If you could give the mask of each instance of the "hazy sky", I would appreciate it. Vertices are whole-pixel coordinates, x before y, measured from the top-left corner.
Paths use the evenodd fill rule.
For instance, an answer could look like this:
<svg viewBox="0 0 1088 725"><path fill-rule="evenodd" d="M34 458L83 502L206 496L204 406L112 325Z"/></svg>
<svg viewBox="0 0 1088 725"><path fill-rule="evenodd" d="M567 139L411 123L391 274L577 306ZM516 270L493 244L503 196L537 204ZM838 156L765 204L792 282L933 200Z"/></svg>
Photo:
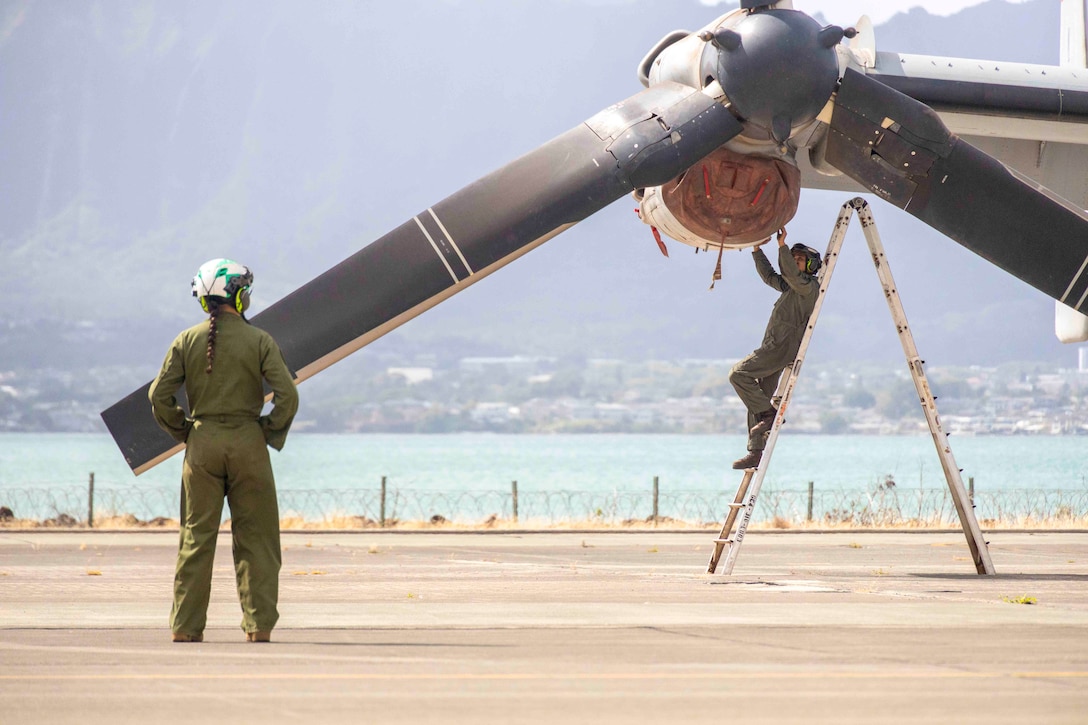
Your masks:
<svg viewBox="0 0 1088 725"><path fill-rule="evenodd" d="M986 0L794 0L794 7L810 14L821 12L828 21L842 24L855 22L862 14L867 14L875 24L880 24L899 12L904 12L916 7L922 7L931 14L945 16L953 14L965 8L980 4ZM704 4L713 6L727 2L732 5L733 0L703 0ZM1023 2L1026 0L1007 0L1012 3Z"/></svg>
<svg viewBox="0 0 1088 725"><path fill-rule="evenodd" d="M152 311L179 323L200 313L188 292L192 273L206 259L226 255L254 266L258 279L255 313L437 202L638 90L634 66L663 33L678 27L700 27L736 3L711 9L700 0L568 0L539 13L540 2L499 0L330 1L312 5L285 0L99 2L0 0L0 259L0 282L9 294L0 322L44 314L79 320L114 320L117 306L91 269L129 280L128 299L156 299ZM591 356L730 357L744 355L759 340L772 302L746 255L726 255L721 283L707 292L715 259L677 246L666 260L628 201L619 201L495 275L406 325L386 344L490 354L580 349ZM902 289L915 291L909 305L919 344L944 361L1074 358L1053 339L1053 301L899 210L878 202L879 221ZM1058 5L1054 0L1016 3L930 0L927 9L944 14L973 4L963 16L898 15L876 28L881 48L900 52L1036 62L1057 61ZM899 344L874 293L872 265L860 240L850 243L836 276L836 296L821 318L820 359L896 356ZM821 246L845 195L808 189L791 224L791 238ZM797 7L845 27L865 12L876 21L920 3L897 0L796 0ZM128 344L152 351L151 369L174 334L173 322L134 335L125 322ZM442 32L417 35L423 7L428 25ZM74 348L45 358L86 359ZM115 360L115 351L103 343L102 360Z"/></svg>

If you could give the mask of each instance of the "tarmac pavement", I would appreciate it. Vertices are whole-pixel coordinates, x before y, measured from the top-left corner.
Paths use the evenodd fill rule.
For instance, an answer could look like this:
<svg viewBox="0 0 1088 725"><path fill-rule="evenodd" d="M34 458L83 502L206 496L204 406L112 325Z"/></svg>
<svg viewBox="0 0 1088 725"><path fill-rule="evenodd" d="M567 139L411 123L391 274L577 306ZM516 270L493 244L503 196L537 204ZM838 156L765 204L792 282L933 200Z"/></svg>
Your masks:
<svg viewBox="0 0 1088 725"><path fill-rule="evenodd" d="M172 644L167 624L177 533L0 531L0 723L236 722L697 722L916 723L1088 723L1088 533L993 533L988 536L997 577L978 577L960 533L748 533L733 576L706 575L713 533L349 533L285 532L279 623L270 645L243 643L227 535L220 538L208 627L203 644Z"/></svg>

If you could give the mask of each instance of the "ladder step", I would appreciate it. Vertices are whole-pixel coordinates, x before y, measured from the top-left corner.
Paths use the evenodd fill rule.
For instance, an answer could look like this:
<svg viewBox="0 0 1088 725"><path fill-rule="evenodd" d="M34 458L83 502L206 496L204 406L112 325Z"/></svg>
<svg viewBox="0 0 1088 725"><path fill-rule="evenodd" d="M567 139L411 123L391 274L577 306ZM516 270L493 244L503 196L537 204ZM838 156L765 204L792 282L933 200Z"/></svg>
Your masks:
<svg viewBox="0 0 1088 725"><path fill-rule="evenodd" d="M714 540L714 543L719 544L727 544L732 545L735 541L732 539L724 539L718 538Z"/></svg>
<svg viewBox="0 0 1088 725"><path fill-rule="evenodd" d="M738 509L747 507L747 503L729 503L728 506L730 508L736 508Z"/></svg>

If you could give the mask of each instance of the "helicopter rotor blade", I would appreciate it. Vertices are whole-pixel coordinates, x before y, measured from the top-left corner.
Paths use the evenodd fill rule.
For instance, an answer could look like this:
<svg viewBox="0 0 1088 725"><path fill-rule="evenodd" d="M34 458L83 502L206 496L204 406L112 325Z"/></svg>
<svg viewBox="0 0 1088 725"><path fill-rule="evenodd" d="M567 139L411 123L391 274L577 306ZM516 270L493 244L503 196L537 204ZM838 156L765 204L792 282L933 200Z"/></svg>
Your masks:
<svg viewBox="0 0 1088 725"><path fill-rule="evenodd" d="M844 76L834 102L827 143L826 161L877 194L994 264L1075 310L1088 311L1088 213L949 132L935 112L924 104L850 68Z"/></svg>
<svg viewBox="0 0 1088 725"><path fill-rule="evenodd" d="M255 316L251 322L271 333L299 382L313 375L519 257L636 188L659 185L682 172L741 131L743 125L710 95L678 83L659 84L608 108L569 131L437 203ZM101 414L130 467L139 475L182 448L154 423L147 396L149 382Z"/></svg>

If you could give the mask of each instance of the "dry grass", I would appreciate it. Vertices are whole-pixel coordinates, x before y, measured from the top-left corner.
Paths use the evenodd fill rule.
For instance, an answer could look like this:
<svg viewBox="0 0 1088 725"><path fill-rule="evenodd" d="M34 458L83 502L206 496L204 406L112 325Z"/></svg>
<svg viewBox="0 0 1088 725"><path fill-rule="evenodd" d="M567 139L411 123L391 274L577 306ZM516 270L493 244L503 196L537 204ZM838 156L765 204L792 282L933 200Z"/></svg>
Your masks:
<svg viewBox="0 0 1088 725"><path fill-rule="evenodd" d="M315 521L308 520L298 514L289 514L281 518L280 527L284 530L337 529L342 530L369 529L380 528L378 523L364 516L340 515L333 515L323 520Z"/></svg>
<svg viewBox="0 0 1088 725"><path fill-rule="evenodd" d="M1026 595L1022 595L1017 597L1002 597L1002 601L1009 603L1027 605L1033 605L1037 604L1037 599L1034 597Z"/></svg>
<svg viewBox="0 0 1088 725"><path fill-rule="evenodd" d="M281 517L280 526L283 531L351 531L355 530L438 531L521 531L527 529L561 531L630 531L681 530L699 531L720 528L722 522L694 522L661 517L655 525L652 519L631 519L616 523L605 522L597 517L559 522L504 519L492 516L481 522L457 522L437 515L430 520L405 521L394 519L387 520L384 527L369 517L346 514L334 514L321 519L308 519L293 512ZM831 531L863 531L917 530L958 528L958 524L938 523L912 519L892 523L864 524L853 521L796 521L775 515L771 520L752 524L749 530ZM1088 516L1063 515L1046 518L1028 516L1005 519L984 519L979 522L983 529L1048 530L1088 530ZM160 530L178 530L178 519L160 517L143 521L131 514L97 516L94 529L117 530L137 529ZM9 519L0 521L0 530L86 530L85 523L66 516L50 519ZM228 518L221 526L221 531L229 531L232 523Z"/></svg>
<svg viewBox="0 0 1088 725"><path fill-rule="evenodd" d="M95 516L94 528L107 529L125 529L136 528L177 530L179 523L177 519L158 517L148 520L141 520L131 514ZM32 530L37 529L86 529L85 522L76 520L70 517L59 517L44 520L30 519L11 519L0 521L0 530L5 529Z"/></svg>
<svg viewBox="0 0 1088 725"><path fill-rule="evenodd" d="M814 532L827 531L868 530L874 531L903 530L918 530L959 528L958 522L936 522L914 519L877 523L863 523L852 521L839 521L831 522L819 520L807 521L792 521L778 517L771 520L753 524L749 528L755 530L783 529ZM983 519L978 522L984 530L1000 529L1031 530L1079 530L1088 529L1088 515L1079 517L1019 517L999 519Z"/></svg>

